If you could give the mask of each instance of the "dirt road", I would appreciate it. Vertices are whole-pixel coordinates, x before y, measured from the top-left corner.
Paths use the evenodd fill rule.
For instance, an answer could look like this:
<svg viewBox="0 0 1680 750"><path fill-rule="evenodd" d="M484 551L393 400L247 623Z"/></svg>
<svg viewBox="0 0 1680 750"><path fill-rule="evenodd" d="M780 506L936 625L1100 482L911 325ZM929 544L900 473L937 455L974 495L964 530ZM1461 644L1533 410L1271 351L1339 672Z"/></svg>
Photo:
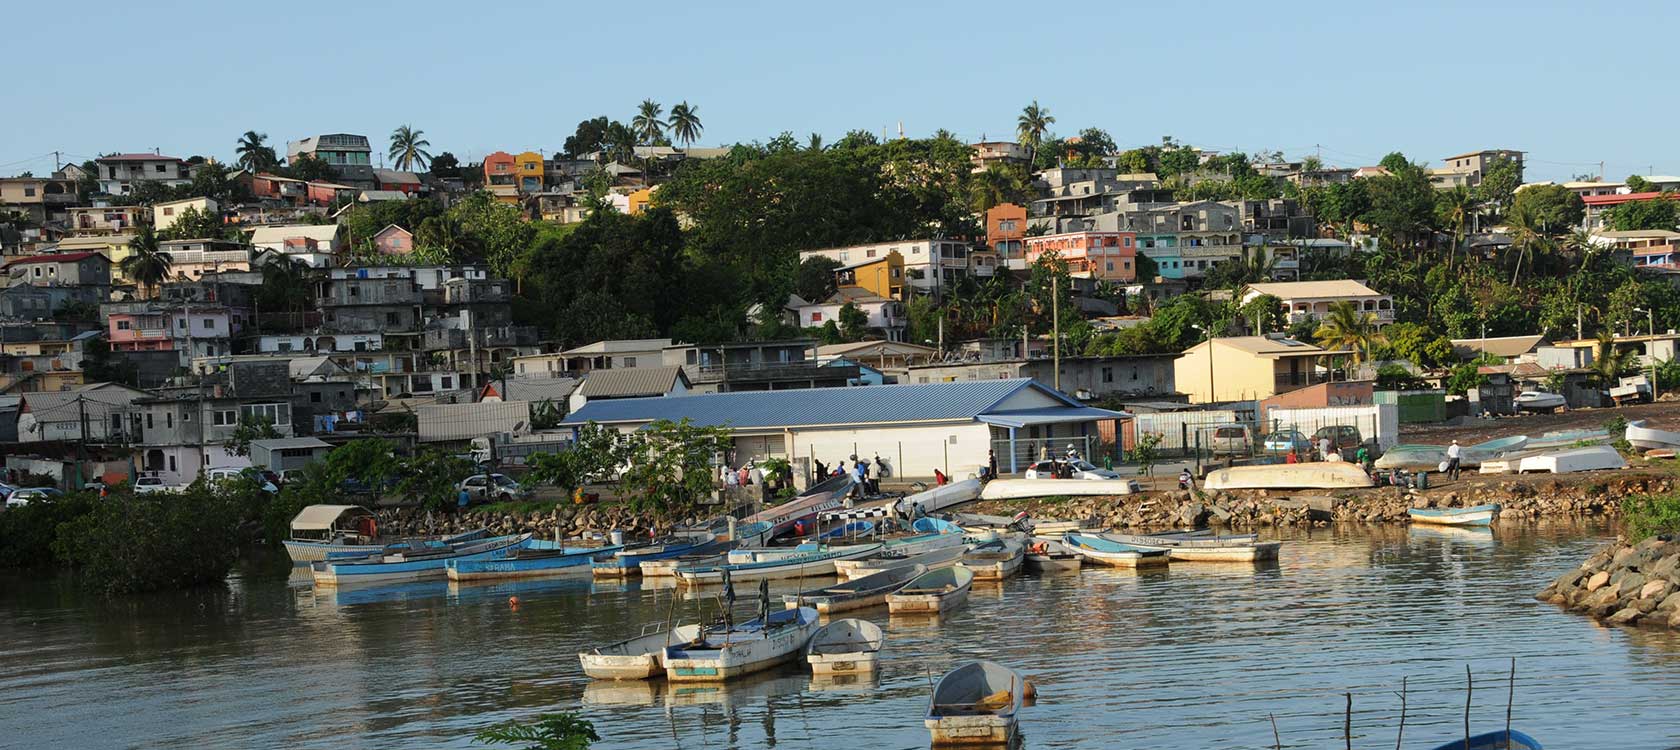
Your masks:
<svg viewBox="0 0 1680 750"><path fill-rule="evenodd" d="M1466 445L1497 438L1519 435L1537 436L1545 432L1602 428L1606 422L1619 416L1628 420L1647 420L1651 427L1680 431L1680 400L1611 408L1581 409L1549 414L1532 414L1470 421L1462 426L1440 425L1403 425L1400 432L1401 443L1441 444L1456 439Z"/></svg>

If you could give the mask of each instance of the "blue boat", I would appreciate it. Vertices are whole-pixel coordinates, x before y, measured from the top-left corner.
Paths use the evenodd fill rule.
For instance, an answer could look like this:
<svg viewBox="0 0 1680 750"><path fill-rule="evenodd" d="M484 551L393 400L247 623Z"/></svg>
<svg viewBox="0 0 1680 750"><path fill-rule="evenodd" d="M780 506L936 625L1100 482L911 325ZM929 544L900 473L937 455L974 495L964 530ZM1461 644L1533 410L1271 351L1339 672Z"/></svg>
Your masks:
<svg viewBox="0 0 1680 750"><path fill-rule="evenodd" d="M965 534L965 530L956 524L946 520L929 517L917 518L912 525L912 530L923 533Z"/></svg>
<svg viewBox="0 0 1680 750"><path fill-rule="evenodd" d="M848 522L820 534L819 539L831 539L866 535L872 533L876 526L875 522L867 520L857 520Z"/></svg>
<svg viewBox="0 0 1680 750"><path fill-rule="evenodd" d="M1067 532L1061 540L1093 563L1114 567L1131 568L1166 564L1170 556L1167 549L1148 549L1108 539L1101 536Z"/></svg>
<svg viewBox="0 0 1680 750"><path fill-rule="evenodd" d="M1454 526L1489 526L1501 510L1500 504L1483 504L1465 508L1408 509L1407 514L1414 523Z"/></svg>
<svg viewBox="0 0 1680 750"><path fill-rule="evenodd" d="M587 572L594 561L626 549L623 545L599 547L568 548L554 542L533 540L509 554L500 556L449 560L444 571L450 581L462 582L555 576L576 572Z"/></svg>
<svg viewBox="0 0 1680 750"><path fill-rule="evenodd" d="M639 575L641 562L666 559L690 555L710 554L726 550L731 544L706 536L669 540L644 547L624 549L609 557L596 560L591 567L595 577L619 577Z"/></svg>
<svg viewBox="0 0 1680 750"><path fill-rule="evenodd" d="M1460 738L1437 746L1432 750L1542 750L1542 743L1521 732L1513 730L1500 730L1470 737L1468 739Z"/></svg>
<svg viewBox="0 0 1680 750"><path fill-rule="evenodd" d="M530 534L497 537L440 551L415 553L403 552L347 561L321 561L313 564L312 576L316 586L333 586L366 583L376 583L444 578L447 574L447 566L455 561L493 559L512 556L522 547L531 543Z"/></svg>

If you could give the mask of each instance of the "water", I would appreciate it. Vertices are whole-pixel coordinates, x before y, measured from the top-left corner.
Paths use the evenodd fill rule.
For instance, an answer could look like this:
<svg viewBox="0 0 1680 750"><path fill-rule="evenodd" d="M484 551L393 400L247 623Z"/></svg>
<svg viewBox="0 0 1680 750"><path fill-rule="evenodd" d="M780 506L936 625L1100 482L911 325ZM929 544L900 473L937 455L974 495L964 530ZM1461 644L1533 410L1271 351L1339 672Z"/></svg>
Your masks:
<svg viewBox="0 0 1680 750"><path fill-rule="evenodd" d="M793 667L716 688L589 682L581 673L574 653L669 617L673 591L576 580L453 588L443 582L318 594L297 580L232 581L226 588L100 603L60 579L0 578L0 747L281 747L326 748L467 747L474 731L494 722L563 710L579 710L605 737L598 748L914 748L928 745L921 719L931 678L969 658L992 658L1036 677L1042 696L1021 715L1026 748L1264 748L1272 745L1271 713L1288 748L1341 748L1344 692L1353 692L1354 747L1394 747L1401 677L1409 678L1406 747L1428 747L1462 734L1465 665L1475 672L1474 728L1479 732L1503 727L1509 657L1518 657L1515 724L1552 747L1666 748L1680 743L1680 634L1601 627L1530 597L1606 539L1604 529L1562 525L1499 529L1497 535L1388 528L1296 532L1274 566L1174 564L1168 571L1138 573L1098 568L1044 579L1030 574L975 592L969 604L940 622L891 618L881 609L861 613L887 626L888 645L879 679L858 685L823 684Z"/></svg>

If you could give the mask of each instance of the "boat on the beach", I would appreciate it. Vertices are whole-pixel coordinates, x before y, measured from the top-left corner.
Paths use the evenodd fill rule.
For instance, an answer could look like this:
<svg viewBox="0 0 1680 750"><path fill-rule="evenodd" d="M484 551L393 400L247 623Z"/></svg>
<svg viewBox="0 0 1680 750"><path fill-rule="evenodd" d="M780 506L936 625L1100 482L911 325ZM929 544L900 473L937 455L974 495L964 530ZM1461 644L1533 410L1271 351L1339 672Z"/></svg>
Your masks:
<svg viewBox="0 0 1680 750"><path fill-rule="evenodd" d="M1520 411L1539 412L1552 412L1565 407L1567 402L1564 396L1544 391L1531 390L1521 392L1513 398L1513 406Z"/></svg>
<svg viewBox="0 0 1680 750"><path fill-rule="evenodd" d="M1031 524L1033 534L1049 537L1057 537L1065 533L1085 531L1096 529L1101 523L1093 519L1081 520L1077 521L1069 520L1035 520Z"/></svg>
<svg viewBox="0 0 1680 750"><path fill-rule="evenodd" d="M668 646L690 642L698 636L701 626L691 623L671 629L645 633L640 636L578 654L585 675L595 679L610 680L637 680L650 679L664 674L664 652Z"/></svg>
<svg viewBox="0 0 1680 750"><path fill-rule="evenodd" d="M1636 420L1628 423L1624 436L1628 443L1637 448L1649 450L1673 450L1680 449L1680 432L1661 430L1648 427L1646 420Z"/></svg>
<svg viewBox="0 0 1680 750"><path fill-rule="evenodd" d="M600 547L566 547L558 543L542 540L530 540L526 544L506 555L494 557L450 560L446 565L446 575L450 581L465 582L511 579L529 579L590 572L593 562L625 549L623 545Z"/></svg>
<svg viewBox="0 0 1680 750"><path fill-rule="evenodd" d="M1063 536L1063 541L1071 548L1077 551L1092 563L1112 567L1132 568L1163 565L1167 564L1170 558L1168 550L1160 548L1143 548L1110 540L1098 535L1084 534L1069 532Z"/></svg>
<svg viewBox="0 0 1680 750"><path fill-rule="evenodd" d="M812 591L783 596L784 604L790 609L805 606L813 607L821 614L829 614L883 605L888 595L902 588L927 570L918 564L893 568Z"/></svg>
<svg viewBox="0 0 1680 750"><path fill-rule="evenodd" d="M830 576L835 573L835 561L864 558L881 549L881 543L872 543L825 551L812 552L760 562L721 565L697 568L677 568L674 574L682 585L722 584L726 574L735 582Z"/></svg>
<svg viewBox="0 0 1680 750"><path fill-rule="evenodd" d="M1530 736L1515 730L1501 730L1463 738L1458 738L1434 747L1433 750L1543 750L1541 743Z"/></svg>
<svg viewBox="0 0 1680 750"><path fill-rule="evenodd" d="M1145 550L1165 550L1172 561L1196 562L1249 562L1276 559L1282 542L1262 542L1252 539L1188 538L1184 537L1137 535L1106 533L1095 536L1099 538Z"/></svg>
<svg viewBox="0 0 1680 750"><path fill-rule="evenodd" d="M769 523L768 539L780 536L794 530L795 525L801 523L810 524L815 521L819 513L841 507L857 482L848 475L839 475L822 481L786 503L766 509L745 519L743 525L749 526L759 523Z"/></svg>
<svg viewBox="0 0 1680 750"><path fill-rule="evenodd" d="M1497 516L1502 507L1498 504L1483 504L1464 508L1408 509L1408 516L1415 523L1451 526L1488 526Z"/></svg>
<svg viewBox="0 0 1680 750"><path fill-rule="evenodd" d="M938 614L951 610L966 601L974 579L973 571L965 567L958 565L925 572L897 591L887 596L888 611L894 614Z"/></svg>
<svg viewBox="0 0 1680 750"><path fill-rule="evenodd" d="M909 495L901 499L896 506L897 513L902 517L914 517L918 510L923 514L929 514L979 499L982 491L982 484L979 479L968 479L941 486L936 486L925 491Z"/></svg>
<svg viewBox="0 0 1680 750"><path fill-rule="evenodd" d="M1544 450L1576 447L1607 442L1610 437L1607 430L1602 428L1584 428L1582 429L1546 432L1537 437L1531 437L1524 447L1528 449Z"/></svg>
<svg viewBox="0 0 1680 750"><path fill-rule="evenodd" d="M623 549L603 559L596 560L592 565L592 574L596 577L614 578L640 575L643 562L724 551L730 543L717 540L708 534L678 537L647 546Z"/></svg>
<svg viewBox="0 0 1680 750"><path fill-rule="evenodd" d="M1613 448L1604 444L1556 451L1548 451L1522 458L1517 468L1519 473L1566 473L1627 468L1626 460Z"/></svg>
<svg viewBox="0 0 1680 750"><path fill-rule="evenodd" d="M1037 537L1028 545L1025 560L1025 567L1041 573L1077 571L1082 567L1085 557L1081 552L1057 539L1046 537Z"/></svg>
<svg viewBox="0 0 1680 750"><path fill-rule="evenodd" d="M942 677L934 688L925 719L934 746L975 745L1007 745L1013 740L1017 729L1017 714L1025 700L1026 684L1022 676L1013 670L990 661L975 661L956 668Z"/></svg>
<svg viewBox="0 0 1680 750"><path fill-rule="evenodd" d="M865 536L874 532L876 525L874 521L866 520L858 520L848 522L822 532L818 535L818 539L827 540Z"/></svg>
<svg viewBox="0 0 1680 750"><path fill-rule="evenodd" d="M529 534L496 537L452 546L446 550L381 554L355 560L324 560L313 563L311 573L316 586L335 586L446 578L448 563L463 561L490 560L509 556L531 541Z"/></svg>
<svg viewBox="0 0 1680 750"><path fill-rule="evenodd" d="M1095 479L1089 480L1071 479L997 479L986 483L980 495L980 500L1002 500L1062 496L1112 496L1136 494L1140 491L1138 483L1130 479Z"/></svg>
<svg viewBox="0 0 1680 750"><path fill-rule="evenodd" d="M885 634L879 626L867 620L844 617L821 627L806 646L806 659L815 675L873 672L877 667L879 653L884 644Z"/></svg>
<svg viewBox="0 0 1680 750"><path fill-rule="evenodd" d="M667 679L674 682L707 682L724 680L763 670L798 657L802 653L818 626L819 615L814 608L801 608L771 612L767 618L754 619L741 624L708 628L692 641L666 646L663 657Z"/></svg>
<svg viewBox="0 0 1680 750"><path fill-rule="evenodd" d="M1291 464L1275 464L1244 466L1218 469L1209 473L1204 482L1205 490L1272 489L1347 489L1371 487L1374 483L1359 465L1343 461L1329 461Z"/></svg>
<svg viewBox="0 0 1680 750"><path fill-rule="evenodd" d="M1438 471L1441 464L1446 462L1447 445L1402 444L1386 450L1373 464L1375 468L1385 470L1398 468L1411 470ZM1485 462L1525 448L1529 438L1523 434L1460 447L1460 467L1465 468L1477 468Z"/></svg>
<svg viewBox="0 0 1680 750"><path fill-rule="evenodd" d="M966 546L960 543L956 544L902 558L882 557L878 556L856 561L839 561L835 563L837 572L844 580L856 579L875 574L892 568L919 565L928 571L956 565L968 551Z"/></svg>
<svg viewBox="0 0 1680 750"><path fill-rule="evenodd" d="M1017 573L1024 562L1025 548L1023 544L1012 539L998 538L991 541L975 546L961 558L960 565L973 571L976 580L1001 581Z"/></svg>

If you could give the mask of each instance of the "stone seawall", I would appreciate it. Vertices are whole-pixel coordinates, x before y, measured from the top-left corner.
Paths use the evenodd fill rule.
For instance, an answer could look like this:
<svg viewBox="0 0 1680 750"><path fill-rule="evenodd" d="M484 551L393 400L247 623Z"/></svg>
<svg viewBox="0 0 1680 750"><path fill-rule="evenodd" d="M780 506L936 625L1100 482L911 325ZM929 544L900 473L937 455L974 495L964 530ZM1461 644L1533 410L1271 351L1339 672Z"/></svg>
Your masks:
<svg viewBox="0 0 1680 750"><path fill-rule="evenodd" d="M1569 610L1589 615L1609 623L1658 627L1680 628L1680 542L1666 537L1655 537L1635 544L1619 542L1598 551L1577 569L1561 576L1536 595L1537 599L1562 606Z"/></svg>
<svg viewBox="0 0 1680 750"><path fill-rule="evenodd" d="M653 527L663 531L671 527L670 523L617 506L569 505L561 504L549 510L500 513L469 512L465 514L428 511L411 508L383 509L377 511L381 528L387 535L412 536L459 533L485 527L494 535L528 533L547 539L556 537L571 538L592 533L605 534L615 529L624 531L627 539L646 538Z"/></svg>

